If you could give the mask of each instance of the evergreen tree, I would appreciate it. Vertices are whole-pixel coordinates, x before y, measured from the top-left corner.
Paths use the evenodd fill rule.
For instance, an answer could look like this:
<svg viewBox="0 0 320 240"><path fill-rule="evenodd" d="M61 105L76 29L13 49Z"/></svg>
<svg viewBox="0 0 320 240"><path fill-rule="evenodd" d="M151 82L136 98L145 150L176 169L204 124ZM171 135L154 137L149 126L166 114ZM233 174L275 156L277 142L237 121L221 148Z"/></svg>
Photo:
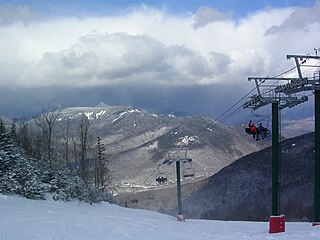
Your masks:
<svg viewBox="0 0 320 240"><path fill-rule="evenodd" d="M106 154L105 153L106 149L103 143L101 143L101 138L97 136L96 156L94 164L94 172L95 186L102 190L104 190L110 180L110 171L108 167L107 166L108 158Z"/></svg>
<svg viewBox="0 0 320 240"><path fill-rule="evenodd" d="M2 134L5 133L6 130L5 127L4 123L1 117L0 120L0 138Z"/></svg>
<svg viewBox="0 0 320 240"><path fill-rule="evenodd" d="M11 124L11 130L10 134L14 141L17 142L17 137L16 124L16 120L14 119Z"/></svg>
<svg viewBox="0 0 320 240"><path fill-rule="evenodd" d="M12 137L12 134L7 133L2 119L0 117L0 193L5 194L17 194L28 198L39 199L44 199L46 192L52 193L55 200L59 200L68 201L76 198L82 201L88 202L111 201L111 195L107 192L102 192L92 184L80 177L77 172L71 170L65 165L53 160L54 160L54 154L43 154L40 159L36 159L29 156L17 144ZM51 158L50 162L47 157Z"/></svg>
<svg viewBox="0 0 320 240"><path fill-rule="evenodd" d="M43 198L44 194L44 190L43 185L37 176L34 161L26 156L17 146L10 135L0 126L1 131L0 144L0 192L8 194L17 194L22 195L26 197L33 198Z"/></svg>

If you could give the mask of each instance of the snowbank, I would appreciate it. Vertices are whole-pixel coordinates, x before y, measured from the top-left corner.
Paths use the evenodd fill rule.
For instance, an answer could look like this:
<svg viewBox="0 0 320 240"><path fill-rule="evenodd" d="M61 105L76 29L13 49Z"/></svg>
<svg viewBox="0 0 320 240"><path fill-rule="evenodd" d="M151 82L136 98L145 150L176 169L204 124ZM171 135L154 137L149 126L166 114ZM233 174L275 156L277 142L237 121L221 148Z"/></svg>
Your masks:
<svg viewBox="0 0 320 240"><path fill-rule="evenodd" d="M91 240L114 239L125 240L129 239L148 240L164 240L169 239L180 240L213 240L269 240L273 239L292 240L311 240L320 239L320 227L311 227L311 223L287 223L285 233L269 235L268 230L268 223L262 222L228 222L224 221L188 220L185 222L177 222L174 217L144 210L130 209L123 208L112 204L104 203L91 205L77 202L61 202L38 200L30 200L19 197L2 195L0 193L0 240L43 240L47 239L58 240Z"/></svg>

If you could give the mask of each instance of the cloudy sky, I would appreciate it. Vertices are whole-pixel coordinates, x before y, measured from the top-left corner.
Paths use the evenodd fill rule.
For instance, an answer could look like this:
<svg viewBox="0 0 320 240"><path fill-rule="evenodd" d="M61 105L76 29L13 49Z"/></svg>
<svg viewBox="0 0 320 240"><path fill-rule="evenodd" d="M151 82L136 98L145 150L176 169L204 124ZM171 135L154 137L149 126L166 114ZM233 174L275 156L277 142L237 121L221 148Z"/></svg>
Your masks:
<svg viewBox="0 0 320 240"><path fill-rule="evenodd" d="M0 0L0 115L7 117L21 117L31 115L41 110L41 106L59 104L66 106L94 106L102 101L110 105L128 105L156 112L170 109L174 109L193 114L217 117L254 87L253 83L246 80L250 76L274 76L293 67L295 62L286 59L286 54L315 54L314 48L320 48L320 0L255 0L249 1L227 0L170 0L160 1L120 0L116 1L98 0L8 0Z"/></svg>

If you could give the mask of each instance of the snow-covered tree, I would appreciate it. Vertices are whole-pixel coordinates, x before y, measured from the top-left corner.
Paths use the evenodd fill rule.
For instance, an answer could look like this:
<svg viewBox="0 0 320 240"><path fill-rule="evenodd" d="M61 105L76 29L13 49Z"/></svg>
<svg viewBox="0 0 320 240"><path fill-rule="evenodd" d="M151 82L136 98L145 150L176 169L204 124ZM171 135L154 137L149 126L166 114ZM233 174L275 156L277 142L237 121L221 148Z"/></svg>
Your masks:
<svg viewBox="0 0 320 240"><path fill-rule="evenodd" d="M25 152L21 149L7 132L1 119L0 120L0 193L7 194L17 194L28 198L39 199L43 199L46 192L53 194L54 199L59 200L68 201L76 198L82 201L91 202L106 201L110 201L110 195L107 193L103 193L92 184L83 180L76 171L71 171L67 166L56 161L49 162L48 159L42 158L37 160L31 157L27 156Z"/></svg>
<svg viewBox="0 0 320 240"><path fill-rule="evenodd" d="M0 192L8 194L17 194L22 195L29 198L43 198L44 194L44 187L42 183L39 179L37 175L35 164L34 160L26 156L21 149L19 149L17 145L12 138L1 124L2 121L0 121L0 127L1 131L0 136Z"/></svg>
<svg viewBox="0 0 320 240"><path fill-rule="evenodd" d="M106 149L104 145L101 141L101 137L97 137L97 141L94 162L94 178L95 186L103 190L105 189L110 181L110 170L107 165L108 159L109 156L105 153Z"/></svg>

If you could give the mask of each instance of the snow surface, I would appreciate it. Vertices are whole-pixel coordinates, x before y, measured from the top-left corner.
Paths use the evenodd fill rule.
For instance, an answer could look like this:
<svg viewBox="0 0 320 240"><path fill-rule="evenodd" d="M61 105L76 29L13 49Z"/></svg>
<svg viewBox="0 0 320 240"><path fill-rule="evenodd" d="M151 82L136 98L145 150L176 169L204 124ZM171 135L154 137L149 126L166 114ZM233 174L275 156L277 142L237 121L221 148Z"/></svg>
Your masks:
<svg viewBox="0 0 320 240"><path fill-rule="evenodd" d="M94 112L85 112L84 114L86 115L88 119L92 119L94 118L90 116L92 116Z"/></svg>
<svg viewBox="0 0 320 240"><path fill-rule="evenodd" d="M103 110L97 113L96 112L96 117L98 120L98 118L106 113L106 110Z"/></svg>
<svg viewBox="0 0 320 240"><path fill-rule="evenodd" d="M147 240L164 240L168 239L181 240L261 240L271 240L275 239L288 240L311 240L320 239L320 227L311 227L311 223L286 223L286 233L272 234L268 234L268 223L262 222L238 222L224 221L192 220L187 219L186 222L177 222L174 217L150 211L124 208L115 205L104 203L91 205L77 202L56 202L52 200L30 200L14 196L0 195L0 240L44 240L48 239L55 240L103 240L107 239L124 240L128 239Z"/></svg>
<svg viewBox="0 0 320 240"><path fill-rule="evenodd" d="M183 136L185 137L181 137L177 140L179 141L181 141L176 144L178 146L186 146L190 144L192 142L198 142L198 136Z"/></svg>
<svg viewBox="0 0 320 240"><path fill-rule="evenodd" d="M127 110L123 112L122 112L118 115L119 116L115 118L112 122L114 122L121 118L126 114L131 113L141 113L141 111L137 109L129 109L131 110Z"/></svg>

